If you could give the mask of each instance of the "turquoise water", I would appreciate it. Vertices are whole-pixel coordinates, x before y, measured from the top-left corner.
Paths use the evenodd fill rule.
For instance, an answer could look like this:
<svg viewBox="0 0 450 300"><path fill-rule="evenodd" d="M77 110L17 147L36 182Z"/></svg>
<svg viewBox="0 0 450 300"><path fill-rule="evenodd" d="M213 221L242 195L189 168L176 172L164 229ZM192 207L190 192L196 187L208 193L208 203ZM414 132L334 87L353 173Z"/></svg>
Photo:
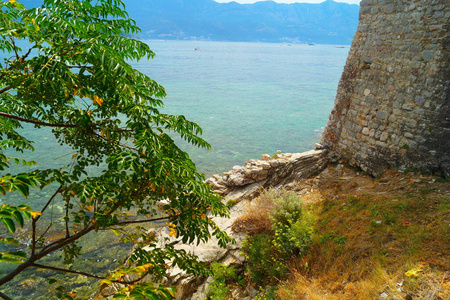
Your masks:
<svg viewBox="0 0 450 300"><path fill-rule="evenodd" d="M339 48L329 45L317 45L221 42L189 41L157 41L146 41L157 55L151 61L141 61L132 65L165 87L167 95L163 112L185 115L188 119L197 123L203 128L203 136L212 146L212 150L199 149L186 145L182 146L196 163L199 170L208 176L231 169L236 164L241 165L248 159L259 158L262 153L273 154L278 150L285 152L300 152L312 149L315 143L320 140L320 133L326 123L333 104L338 83L349 48ZM36 152L27 155L33 159L43 162L42 167L60 165L69 160L73 152L67 148L61 148L48 129L37 130L26 123L23 133L36 142Z"/></svg>
<svg viewBox="0 0 450 300"><path fill-rule="evenodd" d="M184 115L201 126L205 132L203 136L212 146L212 150L199 149L186 145L182 146L196 163L199 170L208 176L231 169L235 165L242 165L247 159L259 158L262 153L273 154L278 150L285 152L300 152L310 150L320 138L320 133L327 121L328 115L333 106L335 93L348 51L348 48L338 48L328 45L317 46L277 44L181 41L146 41L157 55L153 60L137 63L133 65L165 87L168 94L163 112ZM129 251L129 247L118 243L111 234L83 240L84 253L75 269L97 272L119 263L115 258L122 257ZM24 134L36 141L36 153L29 154L33 159L44 162L40 167L59 165L69 161L72 154L70 149L60 147L47 129L36 130L31 126L25 126ZM3 291L17 299L47 299L51 292L41 290L47 287L44 279L52 275L46 272L29 270ZM62 280L71 286L80 287L79 292L89 294L91 282L82 277L64 276ZM37 210L54 191L50 189L34 192L29 198L30 204ZM8 195L8 199L0 199L9 203L23 203L23 198L16 195ZM56 202L52 208L55 218L62 214L62 203ZM61 256L56 252L51 259ZM104 248L95 253L102 244Z"/></svg>
<svg viewBox="0 0 450 300"><path fill-rule="evenodd" d="M203 137L212 145L212 150L208 151L185 147L197 165L200 171L209 175L229 170L234 164L242 165L247 159L259 158L262 153L273 154L278 150L285 152L300 152L312 149L315 143L320 140L320 132L326 124L329 113L333 106L337 86L348 52L348 48L338 48L328 45L317 45L249 43L180 41L146 41L157 55L152 61L139 63L134 66L164 86L167 92L165 112L181 114L200 125L204 131Z"/></svg>

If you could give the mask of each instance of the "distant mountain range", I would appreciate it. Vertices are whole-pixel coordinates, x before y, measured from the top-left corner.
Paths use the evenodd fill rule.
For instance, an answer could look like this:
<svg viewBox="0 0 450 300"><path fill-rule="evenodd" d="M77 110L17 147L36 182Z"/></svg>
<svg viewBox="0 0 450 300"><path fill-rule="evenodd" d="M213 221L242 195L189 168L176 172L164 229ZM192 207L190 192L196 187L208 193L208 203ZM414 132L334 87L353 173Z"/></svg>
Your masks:
<svg viewBox="0 0 450 300"><path fill-rule="evenodd" d="M288 4L281 4L270 1L257 2L253 4L239 4L235 2L225 3L218 3L212 0L124 0L128 12L142 30L140 37L156 39L185 39L235 41L269 42L310 43L335 44L350 44L358 24L359 6L336 2L329 0L319 4L298 3ZM36 5L38 1L24 0L24 4Z"/></svg>

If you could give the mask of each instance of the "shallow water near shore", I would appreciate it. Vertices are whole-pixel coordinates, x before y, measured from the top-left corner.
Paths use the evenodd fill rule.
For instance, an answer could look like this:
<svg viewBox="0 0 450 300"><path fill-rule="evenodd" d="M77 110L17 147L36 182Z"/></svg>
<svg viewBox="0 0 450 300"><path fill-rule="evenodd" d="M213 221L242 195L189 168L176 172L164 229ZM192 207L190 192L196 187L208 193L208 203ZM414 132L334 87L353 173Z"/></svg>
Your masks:
<svg viewBox="0 0 450 300"><path fill-rule="evenodd" d="M248 43L181 41L151 41L146 41L157 55L153 60L131 64L166 88L167 95L163 112L183 115L203 128L203 138L211 144L212 150L203 150L182 143L182 148L188 152L200 171L208 176L229 170L235 165L241 165L248 159L258 158L264 153L272 155L278 150L285 152L302 152L312 149L320 139L320 133L326 123L333 104L338 81L348 52L348 48L339 48L329 45L301 45ZM78 267L93 272L105 270L110 266L119 263L131 246L118 244L112 235L104 235L100 238L88 238L83 241L85 255L79 260L87 265ZM48 167L68 161L73 153L67 148L61 148L47 129L35 130L29 126L23 130L34 141L37 151L31 154L31 159L42 161L41 167ZM35 273L31 270L4 291L15 299L45 299L50 293L44 279L52 275L46 272ZM31 194L28 203L38 210L53 192L46 189ZM68 277L64 277L69 286L79 287L87 293L92 282L76 277L70 283ZM8 199L0 199L0 203L23 203L23 198L18 195L8 195ZM53 206L55 219L62 211L62 204ZM61 254L53 254L54 259L58 258Z"/></svg>

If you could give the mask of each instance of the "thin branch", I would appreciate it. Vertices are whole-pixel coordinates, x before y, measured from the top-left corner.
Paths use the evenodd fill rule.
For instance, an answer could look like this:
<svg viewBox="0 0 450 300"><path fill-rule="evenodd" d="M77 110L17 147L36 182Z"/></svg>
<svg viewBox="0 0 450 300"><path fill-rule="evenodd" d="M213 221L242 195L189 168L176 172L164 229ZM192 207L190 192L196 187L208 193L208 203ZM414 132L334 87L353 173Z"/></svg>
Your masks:
<svg viewBox="0 0 450 300"><path fill-rule="evenodd" d="M34 263L33 262L30 266L32 267L50 270L66 273L70 273L79 275L83 275L87 277L98 279L103 279L107 278L104 276L100 276L84 272L61 268L50 266ZM112 282L123 284L133 284L143 279L148 273L147 271L146 273L142 275L142 276L135 280L130 281L112 280Z"/></svg>
<svg viewBox="0 0 450 300"><path fill-rule="evenodd" d="M14 40L12 36L9 36L10 39L13 46L16 57L16 58L20 60L20 56L18 54Z"/></svg>
<svg viewBox="0 0 450 300"><path fill-rule="evenodd" d="M44 212L48 207L52 201L53 201L57 194L61 192L62 185L60 185L53 195L50 198L46 204L41 211L42 215ZM39 215L36 217L36 221L40 219L41 215Z"/></svg>
<svg viewBox="0 0 450 300"><path fill-rule="evenodd" d="M38 121L24 118L6 113L2 112L0 112L0 117L4 117L21 121L28 123L31 123L37 125L52 127L72 128L74 128L78 127L77 125L69 124L54 124Z"/></svg>
<svg viewBox="0 0 450 300"><path fill-rule="evenodd" d="M66 203L65 221L66 237L67 238L71 237L70 236L69 227L69 202Z"/></svg>
<svg viewBox="0 0 450 300"><path fill-rule="evenodd" d="M69 68L77 68L81 69L82 68L89 69L93 69L93 66L83 66L69 65L65 65Z"/></svg>
<svg viewBox="0 0 450 300"><path fill-rule="evenodd" d="M46 246L42 251L34 255L34 257L30 257L28 260L21 264L15 269L0 279L0 286L10 281L16 277L16 276L35 263L35 262L51 253L58 250L71 243L79 239L90 232L96 228L90 224L90 225L77 233L73 235L69 238L65 238L58 241L58 243L54 243L50 246Z"/></svg>
<svg viewBox="0 0 450 300"><path fill-rule="evenodd" d="M37 240L35 240L36 242L40 240L46 235L49 230L53 225L53 220L52 220L49 225L48 225L46 230L41 234Z"/></svg>
<svg viewBox="0 0 450 300"><path fill-rule="evenodd" d="M152 219L142 220L130 221L126 221L120 222L117 224L115 224L115 226L118 225L138 224L142 223L146 223L158 221L170 219L172 217L168 216L167 217L163 217Z"/></svg>
<svg viewBox="0 0 450 300"><path fill-rule="evenodd" d="M60 272L69 273L75 274L82 275L93 278L98 279L103 279L106 277L98 276L93 274L85 273L87 272L78 271L67 269L60 268L56 267L43 265L35 263L33 263L29 266L33 267L38 268L51 270Z"/></svg>
<svg viewBox="0 0 450 300"><path fill-rule="evenodd" d="M0 89L0 94L1 94L9 90L10 88L11 87L6 87L2 89Z"/></svg>
<svg viewBox="0 0 450 300"><path fill-rule="evenodd" d="M138 149L133 147L128 146L123 144L120 144L118 145L124 148L132 150L138 152ZM94 135L101 139L105 141L108 141L108 139L104 138L104 137L97 133L94 133ZM124 132L122 131L115 131L118 132Z"/></svg>
<svg viewBox="0 0 450 300"><path fill-rule="evenodd" d="M22 56L21 59L23 61L28 57L31 52L33 48L34 47L30 47L25 55Z"/></svg>
<svg viewBox="0 0 450 300"><path fill-rule="evenodd" d="M84 229L76 233L69 237L63 238L42 248L40 252L29 258L28 260L21 264L15 269L0 279L0 286L12 280L19 274L29 267L36 263L35 262L51 253L55 252L63 247L76 241L90 232L96 229L96 227L91 221ZM114 205L111 210L106 213L106 215L111 215L125 203L128 200L125 198ZM134 197L133 193L130 197Z"/></svg>
<svg viewBox="0 0 450 300"><path fill-rule="evenodd" d="M4 294L0 292L0 298L2 298L6 300L11 300L13 299Z"/></svg>
<svg viewBox="0 0 450 300"><path fill-rule="evenodd" d="M45 205L41 211L41 215L39 215L35 218L32 219L32 236L31 253L31 257L33 257L35 255L37 239L36 238L36 224L37 222L48 207L50 204L54 199L58 193L59 193L62 186L60 184L60 186L50 198ZM39 239L43 237L50 227L51 225L47 228L47 229L41 236Z"/></svg>

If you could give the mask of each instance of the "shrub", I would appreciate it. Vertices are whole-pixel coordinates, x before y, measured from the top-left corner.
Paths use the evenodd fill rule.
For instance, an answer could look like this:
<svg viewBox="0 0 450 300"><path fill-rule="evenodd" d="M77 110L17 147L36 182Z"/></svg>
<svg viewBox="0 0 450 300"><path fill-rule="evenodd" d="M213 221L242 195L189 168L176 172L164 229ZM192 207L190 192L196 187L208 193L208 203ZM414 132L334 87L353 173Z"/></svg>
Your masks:
<svg viewBox="0 0 450 300"><path fill-rule="evenodd" d="M253 282L259 284L270 282L276 278L281 279L288 271L288 265L290 260L294 257L304 254L311 242L311 235L313 231L311 217L303 212L301 199L296 193L283 190L278 191L270 190L260 197L260 202L265 203L264 208L270 208L268 217L271 221L271 230L267 232L248 237L244 244L243 250L247 261L247 270Z"/></svg>
<svg viewBox="0 0 450 300"><path fill-rule="evenodd" d="M281 278L288 270L285 264L277 259L276 250L273 245L273 236L264 233L253 236L249 236L247 240L244 243L243 248L245 257L247 260L247 270L253 282L259 285L274 278Z"/></svg>
<svg viewBox="0 0 450 300"><path fill-rule="evenodd" d="M286 260L290 259L293 256L298 256L304 254L307 250L311 243L311 236L313 232L313 228L311 226L311 222L306 218L301 218L294 222L289 219L288 224L283 224L280 222L274 225L274 236L273 243L280 257Z"/></svg>
<svg viewBox="0 0 450 300"><path fill-rule="evenodd" d="M233 232L239 233L243 233L247 234L252 235L263 233L269 233L271 230L272 222L270 219L271 212L273 211L275 205L272 199L277 196L277 192L274 190L268 190L257 198L253 200L247 208L244 213L240 218L236 219L232 226Z"/></svg>
<svg viewBox="0 0 450 300"><path fill-rule="evenodd" d="M293 223L300 219L302 214L302 210L303 202L300 197L300 196L293 192L282 189L279 192L277 196L272 199L274 205L272 209L271 216L272 221L276 224L279 223L286 224Z"/></svg>
<svg viewBox="0 0 450 300"><path fill-rule="evenodd" d="M213 263L211 267L214 279L209 286L209 292L208 294L211 300L221 300L226 299L227 295L229 294L229 290L228 283L240 280L234 266L228 266L228 267L221 263Z"/></svg>

